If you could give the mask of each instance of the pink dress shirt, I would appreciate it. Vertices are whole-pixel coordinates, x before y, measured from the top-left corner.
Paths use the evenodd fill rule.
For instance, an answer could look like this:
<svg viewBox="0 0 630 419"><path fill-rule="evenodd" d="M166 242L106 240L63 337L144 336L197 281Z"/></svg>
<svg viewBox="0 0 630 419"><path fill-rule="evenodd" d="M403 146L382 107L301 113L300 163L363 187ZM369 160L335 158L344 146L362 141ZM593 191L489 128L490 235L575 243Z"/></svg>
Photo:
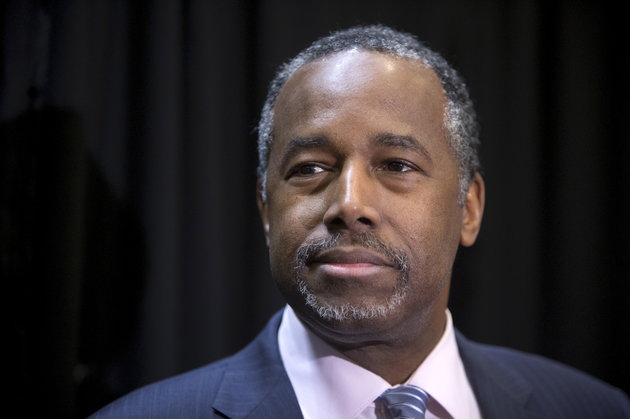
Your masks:
<svg viewBox="0 0 630 419"><path fill-rule="evenodd" d="M280 354L305 419L376 419L374 400L384 391L391 387L383 378L355 364L345 357L307 329L297 317L292 309L286 306L278 334ZM446 310L447 324L441 339L426 359L416 370L405 384L412 384L422 388L430 394L426 418L481 419L477 403L463 366L456 343L450 312Z"/></svg>

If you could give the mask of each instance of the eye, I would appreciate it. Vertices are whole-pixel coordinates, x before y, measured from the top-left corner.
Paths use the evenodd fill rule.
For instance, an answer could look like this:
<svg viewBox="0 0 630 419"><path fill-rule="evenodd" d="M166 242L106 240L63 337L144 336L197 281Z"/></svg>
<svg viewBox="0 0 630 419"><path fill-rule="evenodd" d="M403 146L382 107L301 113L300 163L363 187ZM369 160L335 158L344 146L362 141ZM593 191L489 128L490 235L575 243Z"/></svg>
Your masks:
<svg viewBox="0 0 630 419"><path fill-rule="evenodd" d="M393 160L383 164L383 170L402 173L414 171L420 170L414 165L408 162L404 161L397 160Z"/></svg>
<svg viewBox="0 0 630 419"><path fill-rule="evenodd" d="M306 177L314 175L321 173L325 171L325 169L319 165L310 163L306 163L298 166L290 171L289 177L295 176L302 177Z"/></svg>

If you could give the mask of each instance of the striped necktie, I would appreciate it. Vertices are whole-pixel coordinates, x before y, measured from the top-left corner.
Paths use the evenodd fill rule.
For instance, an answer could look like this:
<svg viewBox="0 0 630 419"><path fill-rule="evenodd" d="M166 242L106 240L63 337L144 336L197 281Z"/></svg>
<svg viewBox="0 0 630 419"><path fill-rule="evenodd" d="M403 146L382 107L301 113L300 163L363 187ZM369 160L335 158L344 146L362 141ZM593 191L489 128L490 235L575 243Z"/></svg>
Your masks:
<svg viewBox="0 0 630 419"><path fill-rule="evenodd" d="M387 409L390 414L392 419L424 419L425 415L426 407L429 396L427 392L418 387L411 385L405 385L386 390L377 398L377 402L381 402Z"/></svg>

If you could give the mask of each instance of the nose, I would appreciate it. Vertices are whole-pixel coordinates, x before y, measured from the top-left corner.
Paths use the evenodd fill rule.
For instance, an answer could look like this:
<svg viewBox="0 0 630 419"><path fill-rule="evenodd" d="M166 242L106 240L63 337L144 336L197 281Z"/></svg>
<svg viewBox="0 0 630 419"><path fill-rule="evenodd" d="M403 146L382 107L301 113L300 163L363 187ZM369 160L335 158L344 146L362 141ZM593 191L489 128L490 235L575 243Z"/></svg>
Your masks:
<svg viewBox="0 0 630 419"><path fill-rule="evenodd" d="M324 215L324 224L331 230L351 230L359 232L375 229L381 221L380 211L373 205L376 200L376 184L369 172L357 165L346 165L337 180L331 186L330 195L330 203Z"/></svg>

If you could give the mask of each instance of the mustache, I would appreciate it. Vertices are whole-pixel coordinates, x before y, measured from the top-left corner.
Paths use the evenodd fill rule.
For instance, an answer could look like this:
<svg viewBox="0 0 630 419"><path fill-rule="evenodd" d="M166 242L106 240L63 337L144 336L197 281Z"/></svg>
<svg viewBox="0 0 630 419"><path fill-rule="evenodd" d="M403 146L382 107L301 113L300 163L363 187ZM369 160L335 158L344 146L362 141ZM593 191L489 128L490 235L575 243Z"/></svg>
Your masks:
<svg viewBox="0 0 630 419"><path fill-rule="evenodd" d="M408 256L402 251L386 244L381 240L372 232L362 232L358 233L347 234L335 233L323 238L306 242L299 246L296 252L295 265L295 270L299 272L308 264L320 253L324 251L333 249L339 246L349 244L366 248L379 254L385 258L397 269L403 272L408 271Z"/></svg>

